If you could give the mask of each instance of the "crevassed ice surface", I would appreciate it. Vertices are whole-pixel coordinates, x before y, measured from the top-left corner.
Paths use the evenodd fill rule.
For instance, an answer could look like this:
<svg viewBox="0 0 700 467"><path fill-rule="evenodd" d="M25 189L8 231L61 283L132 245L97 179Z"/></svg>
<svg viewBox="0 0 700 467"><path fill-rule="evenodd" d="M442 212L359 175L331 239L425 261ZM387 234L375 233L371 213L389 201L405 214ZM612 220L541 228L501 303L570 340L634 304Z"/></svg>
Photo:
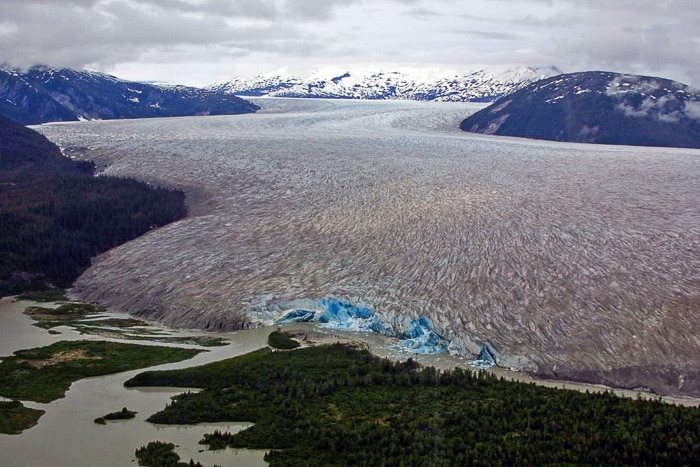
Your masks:
<svg viewBox="0 0 700 467"><path fill-rule="evenodd" d="M182 188L188 192L191 216L105 253L77 282L74 293L84 299L177 326L227 330L269 320L289 303L332 296L368 307L399 330L411 319L426 317L439 334L450 340L450 350L475 356L486 341L499 353L500 362L539 373L686 394L700 394L700 151L568 144L466 134L458 130L459 122L477 108L473 104L261 99L262 111L254 115L70 123L38 128L60 146L88 148L80 157L94 160L105 174L133 177Z"/></svg>

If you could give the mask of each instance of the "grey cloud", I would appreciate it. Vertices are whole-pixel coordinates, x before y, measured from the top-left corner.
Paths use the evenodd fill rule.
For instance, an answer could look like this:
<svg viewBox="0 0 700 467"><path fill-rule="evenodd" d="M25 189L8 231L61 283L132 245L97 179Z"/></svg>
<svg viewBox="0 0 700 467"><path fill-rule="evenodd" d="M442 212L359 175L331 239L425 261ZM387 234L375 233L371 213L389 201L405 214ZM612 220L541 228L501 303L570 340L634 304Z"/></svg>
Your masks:
<svg viewBox="0 0 700 467"><path fill-rule="evenodd" d="M96 63L105 68L127 62L135 64L147 60L169 60L173 63L205 60L221 61L241 56L275 69L305 58L321 63L354 60L364 64L368 56L377 61L435 64L438 59L444 64L503 63L533 65L554 64L565 70L599 69L664 76L698 85L700 81L700 11L695 0L619 0L451 0L237 0L1 0L0 5L0 64L27 65L39 62L79 68Z"/></svg>
<svg viewBox="0 0 700 467"><path fill-rule="evenodd" d="M523 35L508 33L491 31L473 30L465 30L461 31L453 31L458 34L475 38L490 39L509 41L513 41L517 40L522 39Z"/></svg>
<svg viewBox="0 0 700 467"><path fill-rule="evenodd" d="M414 8L406 12L405 11L405 15L421 19L430 19L443 16L446 14L443 12L439 12L434 9L423 7L418 8Z"/></svg>
<svg viewBox="0 0 700 467"><path fill-rule="evenodd" d="M223 15L229 17L252 18L271 20L282 20L286 19L301 20L323 20L331 18L337 8L361 2L361 0L226 0L206 0L198 2L193 2L185 0L141 0L137 3L147 4L153 7L189 13L198 13L210 15Z"/></svg>
<svg viewBox="0 0 700 467"><path fill-rule="evenodd" d="M201 52L193 49L213 47L219 44L235 44L231 51L240 54L243 47L259 47L263 51L270 50L293 51L295 44L303 44L302 50L307 48L312 35L289 21L248 24L235 18L250 18L265 19L292 14L283 10L287 6L273 2L256 2L245 0L234 2L212 1L194 4L182 0L175 2L149 0L136 2L125 0L107 1L93 0L75 1L76 8L70 8L65 4L38 1L12 2L0 5L0 14L4 21L0 22L0 61L20 66L26 66L39 62L79 68L96 63L107 66L123 60L136 60L155 48L190 50L184 57ZM313 13L292 6L295 16L319 17L323 11L328 12L333 2L325 2L326 6ZM271 10L273 4L279 9Z"/></svg>

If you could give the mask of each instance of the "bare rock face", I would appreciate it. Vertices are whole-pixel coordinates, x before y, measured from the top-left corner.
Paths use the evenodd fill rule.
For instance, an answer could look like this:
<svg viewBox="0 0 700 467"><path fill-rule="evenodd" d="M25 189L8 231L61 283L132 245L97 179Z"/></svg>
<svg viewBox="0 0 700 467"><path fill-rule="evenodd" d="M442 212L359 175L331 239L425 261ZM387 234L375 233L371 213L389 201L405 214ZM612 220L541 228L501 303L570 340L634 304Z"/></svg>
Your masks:
<svg viewBox="0 0 700 467"><path fill-rule="evenodd" d="M105 173L133 176L184 188L190 196L190 216L104 254L77 282L73 293L81 298L177 326L225 331L252 326L281 310L331 295L370 307L387 322L399 326L405 319L425 316L456 352L473 356L486 341L498 352L501 363L538 374L652 389L657 392L700 396L700 153L695 150L613 147L504 139L460 132L457 125L475 109L474 105L400 102L296 101L261 99L262 111L249 116L82 123L41 127L42 132L64 147L81 146Z"/></svg>

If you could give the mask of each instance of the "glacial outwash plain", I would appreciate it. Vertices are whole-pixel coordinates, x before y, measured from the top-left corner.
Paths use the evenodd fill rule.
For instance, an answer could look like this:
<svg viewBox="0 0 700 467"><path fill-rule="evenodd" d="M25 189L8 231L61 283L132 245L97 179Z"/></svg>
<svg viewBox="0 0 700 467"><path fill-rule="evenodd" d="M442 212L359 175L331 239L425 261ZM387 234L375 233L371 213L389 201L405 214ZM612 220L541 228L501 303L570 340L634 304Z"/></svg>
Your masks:
<svg viewBox="0 0 700 467"><path fill-rule="evenodd" d="M367 307L399 331L412 319L426 317L435 331L447 340L450 352L474 357L487 341L497 353L500 364L536 375L646 389L659 393L700 397L700 150L570 144L461 133L459 123L482 106L476 104L285 99L257 99L262 110L253 115L86 122L44 125L36 128L74 157L94 160L102 173L130 177L186 190L190 216L103 254L78 280L72 292L75 297L173 326L223 331L269 324L289 309L312 307L320 298L333 297Z"/></svg>

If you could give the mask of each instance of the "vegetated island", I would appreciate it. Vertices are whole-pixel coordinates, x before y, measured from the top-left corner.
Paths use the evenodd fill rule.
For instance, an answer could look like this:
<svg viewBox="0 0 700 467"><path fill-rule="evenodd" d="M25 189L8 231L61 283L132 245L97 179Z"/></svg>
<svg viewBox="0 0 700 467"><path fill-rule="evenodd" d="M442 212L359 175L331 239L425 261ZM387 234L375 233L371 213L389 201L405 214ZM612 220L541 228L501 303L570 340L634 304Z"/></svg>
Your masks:
<svg viewBox="0 0 700 467"><path fill-rule="evenodd" d="M684 84L662 78L595 71L559 75L538 81L497 100L492 104L464 120L459 127L463 130L476 133L570 142L644 146L700 148L700 93Z"/></svg>
<svg viewBox="0 0 700 467"><path fill-rule="evenodd" d="M188 359L199 353L201 350L158 346L150 346L104 341L61 341L44 347L17 351L13 356L3 357L0 361L0 397L19 400L28 400L45 403L63 397L72 382L88 377L120 372ZM0 403L0 433L18 433L36 423L43 411L22 410L20 402L13 401Z"/></svg>
<svg viewBox="0 0 700 467"><path fill-rule="evenodd" d="M59 148L42 135L0 116L0 296L12 295L25 291L68 286L92 263L90 258L154 229L186 216L184 192L149 185L135 180L102 176L93 177L94 164L85 161L77 162L63 156Z"/></svg>
<svg viewBox="0 0 700 467"><path fill-rule="evenodd" d="M230 343L222 337L203 335L177 336L163 335L158 331L142 320L131 318L112 317L103 314L105 310L95 305L72 301L63 297L55 301L56 307L32 306L27 307L24 312L36 321L33 325L48 330L52 334L52 328L59 326L65 326L73 328L83 334L89 334L107 338L131 340L147 340L164 344L188 344L206 347L226 346ZM18 299L32 299L29 297L56 296L54 290L43 293L30 293L19 295Z"/></svg>
<svg viewBox="0 0 700 467"><path fill-rule="evenodd" d="M137 413L136 411L132 411L125 407L120 410L121 411L112 412L97 418L93 421L97 424L105 425L107 421L112 420L124 420L133 419Z"/></svg>
<svg viewBox="0 0 700 467"><path fill-rule="evenodd" d="M411 360L391 362L349 345L334 344L277 353L266 349L235 358L183 370L144 372L125 382L126 386L167 386L204 388L200 393L185 393L147 420L155 423L174 424L231 421L253 422L254 426L235 434L215 431L200 441L215 450L223 447L270 449L264 459L272 465L303 465L307 466L360 465L579 464L692 464L700 457L700 409L622 398L611 393L591 394L506 381L485 372L464 370L439 371L432 367L422 368Z"/></svg>

